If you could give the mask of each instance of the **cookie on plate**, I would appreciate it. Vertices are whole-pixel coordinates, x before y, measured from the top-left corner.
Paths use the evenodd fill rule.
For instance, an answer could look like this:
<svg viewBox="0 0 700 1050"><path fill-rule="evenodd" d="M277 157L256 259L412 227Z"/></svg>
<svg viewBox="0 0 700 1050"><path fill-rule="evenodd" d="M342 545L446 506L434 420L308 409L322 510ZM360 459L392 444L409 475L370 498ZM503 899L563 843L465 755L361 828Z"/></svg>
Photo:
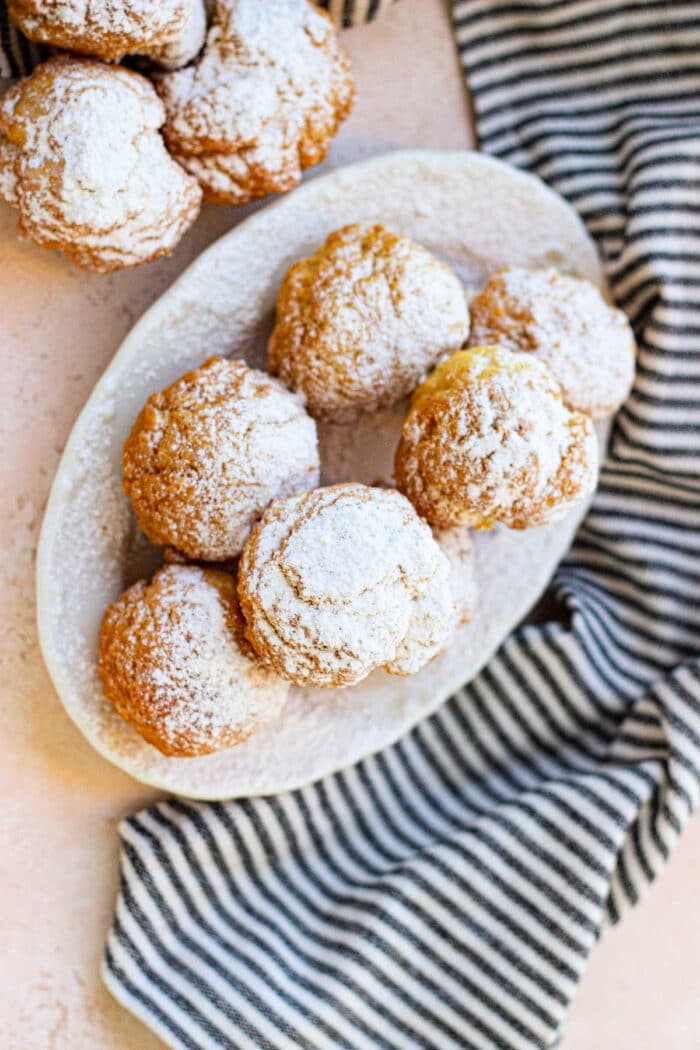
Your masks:
<svg viewBox="0 0 700 1050"><path fill-rule="evenodd" d="M138 265L170 253L199 213L202 194L198 184L168 154L159 131L164 119L163 106L149 81L140 74L84 58L58 55L36 68L30 76L19 81L0 99L0 188L3 198L19 207L18 232L42 247L60 250L83 267L102 273Z"/></svg>
<svg viewBox="0 0 700 1050"><path fill-rule="evenodd" d="M149 398L135 422L123 452L123 483L143 532L154 544L174 548L189 559L220 562L236 557L268 504L274 499L314 488L319 480L319 460L315 422L306 414L301 399L264 373L247 367L243 362L214 357Z"/></svg>
<svg viewBox="0 0 700 1050"><path fill-rule="evenodd" d="M554 269L529 269L509 267L494 274L470 303L471 323L470 346L495 344L536 355L549 369L561 386L566 404L598 420L614 413L627 398L634 378L636 347L632 330L623 312L610 306L590 281L563 274Z"/></svg>
<svg viewBox="0 0 700 1050"><path fill-rule="evenodd" d="M328 422L350 423L364 413L395 404L410 394L437 362L464 344L470 327L463 288L452 270L421 246L376 224L353 224L333 232L315 254L294 264L284 277L277 300L276 323L269 342L268 368L293 390L302 391L311 414Z"/></svg>
<svg viewBox="0 0 700 1050"><path fill-rule="evenodd" d="M568 410L563 402L561 389L542 362L532 355L515 353L502 347L479 347L460 351L438 366L414 395L396 455L395 472L398 487L412 502L420 515L436 526L460 525L487 529L499 522L517 530L560 520L576 502L590 495L596 486L598 461L597 441L590 417Z"/></svg>
<svg viewBox="0 0 700 1050"><path fill-rule="evenodd" d="M302 170L323 160L338 126L351 110L354 92L349 62L337 42L335 30L327 14L307 0L218 0L204 50L198 62L184 69L155 78L168 115L164 133L169 148L183 166L199 179L207 199L224 204L240 204L273 192L287 191L298 183Z"/></svg>
<svg viewBox="0 0 700 1050"><path fill-rule="evenodd" d="M413 674L446 646L458 617L452 592L450 563L408 501L396 491L342 483L272 503L244 548L239 567L239 596L246 623L246 636L262 661L282 677L300 685L344 687L358 682L380 666L395 674Z"/></svg>
<svg viewBox="0 0 700 1050"><path fill-rule="evenodd" d="M181 757L203 755L239 744L281 712L289 687L256 661L243 637L243 622L236 595L235 577L218 569L173 565L161 569L150 583L138 581L107 608L101 625L98 669L107 698L140 735L166 755Z"/></svg>
<svg viewBox="0 0 700 1050"><path fill-rule="evenodd" d="M140 55L148 57L168 68L175 68L191 60L202 47L206 28L206 13L203 0L101 0L97 3L82 0L8 0L8 10L11 18L29 39L47 45L117 63L126 55Z"/></svg>

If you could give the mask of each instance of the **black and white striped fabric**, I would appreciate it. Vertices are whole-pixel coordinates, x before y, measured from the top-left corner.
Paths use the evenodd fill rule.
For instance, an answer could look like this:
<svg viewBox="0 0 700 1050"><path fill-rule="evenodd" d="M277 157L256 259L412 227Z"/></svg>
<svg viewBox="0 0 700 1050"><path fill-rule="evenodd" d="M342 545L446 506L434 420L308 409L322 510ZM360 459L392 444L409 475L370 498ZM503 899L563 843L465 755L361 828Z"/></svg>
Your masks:
<svg viewBox="0 0 700 1050"><path fill-rule="evenodd" d="M484 673L398 745L341 774L291 795L226 804L163 803L122 823L121 888L104 960L104 980L115 996L178 1050L336 1050L528 1050L554 1045L587 956L603 926L635 902L668 856L699 796L700 765L700 5L679 0L457 0L453 19L484 150L540 174L577 206L600 246L614 294L634 323L640 346L637 386L617 422L594 507L553 587L560 618L542 627L526 626L506 643Z"/></svg>
<svg viewBox="0 0 700 1050"><path fill-rule="evenodd" d="M329 11L336 24L342 28L349 28L373 21L387 13L398 0L317 0L319 6Z"/></svg>

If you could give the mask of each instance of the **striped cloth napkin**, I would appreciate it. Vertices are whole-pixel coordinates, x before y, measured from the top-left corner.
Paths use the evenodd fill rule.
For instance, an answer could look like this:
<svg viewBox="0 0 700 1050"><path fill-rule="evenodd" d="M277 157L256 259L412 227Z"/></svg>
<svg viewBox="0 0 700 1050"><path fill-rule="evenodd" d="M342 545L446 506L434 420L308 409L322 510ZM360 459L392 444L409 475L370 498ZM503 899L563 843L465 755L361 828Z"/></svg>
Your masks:
<svg viewBox="0 0 700 1050"><path fill-rule="evenodd" d="M481 675L400 743L345 772L293 794L225 804L163 803L121 824L121 887L104 959L103 978L113 994L176 1050L337 1050L529 1050L555 1045L589 951L604 928L635 902L666 860L700 794L700 350L700 4L678 0L454 0L454 25L483 149L540 175L574 204L597 241L613 292L635 327L640 349L636 386L617 420L595 503L553 585L558 620L516 632Z"/></svg>

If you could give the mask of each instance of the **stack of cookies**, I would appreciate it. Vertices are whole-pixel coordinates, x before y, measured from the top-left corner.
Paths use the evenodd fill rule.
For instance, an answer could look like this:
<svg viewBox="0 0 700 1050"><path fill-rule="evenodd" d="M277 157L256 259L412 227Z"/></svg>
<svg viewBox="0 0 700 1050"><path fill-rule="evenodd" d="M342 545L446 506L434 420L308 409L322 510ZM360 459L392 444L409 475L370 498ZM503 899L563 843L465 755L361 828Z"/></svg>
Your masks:
<svg viewBox="0 0 700 1050"><path fill-rule="evenodd" d="M81 266L103 273L145 263L169 253L197 217L203 199L236 205L297 185L303 169L324 159L333 136L352 107L354 88L348 59L340 48L329 16L309 0L216 0L208 29L204 0L104 0L86 5L84 1L9 0L10 15L28 38L63 50L15 85L0 99L0 198L18 207L20 234L42 247L59 249ZM127 56L142 56L149 70L144 74L118 64Z"/></svg>

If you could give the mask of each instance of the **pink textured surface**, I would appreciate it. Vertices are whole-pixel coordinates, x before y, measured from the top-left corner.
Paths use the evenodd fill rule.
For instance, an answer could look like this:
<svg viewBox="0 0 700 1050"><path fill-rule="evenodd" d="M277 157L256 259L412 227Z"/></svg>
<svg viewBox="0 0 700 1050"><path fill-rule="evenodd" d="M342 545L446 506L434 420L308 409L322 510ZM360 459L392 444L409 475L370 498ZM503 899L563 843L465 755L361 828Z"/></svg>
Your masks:
<svg viewBox="0 0 700 1050"><path fill-rule="evenodd" d="M0 826L0 927L3 943L3 978L0 988L0 1026L5 1050L156 1050L163 1045L110 998L99 982L98 964L116 890L118 819L158 797L99 758L69 722L50 684L38 652L34 622L33 562L42 512L57 461L72 424L93 385L133 322L200 250L242 218L246 210L208 208L172 258L142 270L104 278L85 275L60 258L15 241L13 210L0 204L0 326L4 377L0 389L0 489L3 501L0 565L0 707L4 744L0 778L3 805ZM570 1018L562 1050L614 1047L618 1050L700 1050L700 1005L696 980L700 969L700 915L696 889L700 858L700 823L696 820L646 903L595 950ZM468 111L449 26L446 0L405 0L385 22L346 33L360 92L356 109L332 148L330 163L336 165L396 146L458 147L470 144Z"/></svg>

